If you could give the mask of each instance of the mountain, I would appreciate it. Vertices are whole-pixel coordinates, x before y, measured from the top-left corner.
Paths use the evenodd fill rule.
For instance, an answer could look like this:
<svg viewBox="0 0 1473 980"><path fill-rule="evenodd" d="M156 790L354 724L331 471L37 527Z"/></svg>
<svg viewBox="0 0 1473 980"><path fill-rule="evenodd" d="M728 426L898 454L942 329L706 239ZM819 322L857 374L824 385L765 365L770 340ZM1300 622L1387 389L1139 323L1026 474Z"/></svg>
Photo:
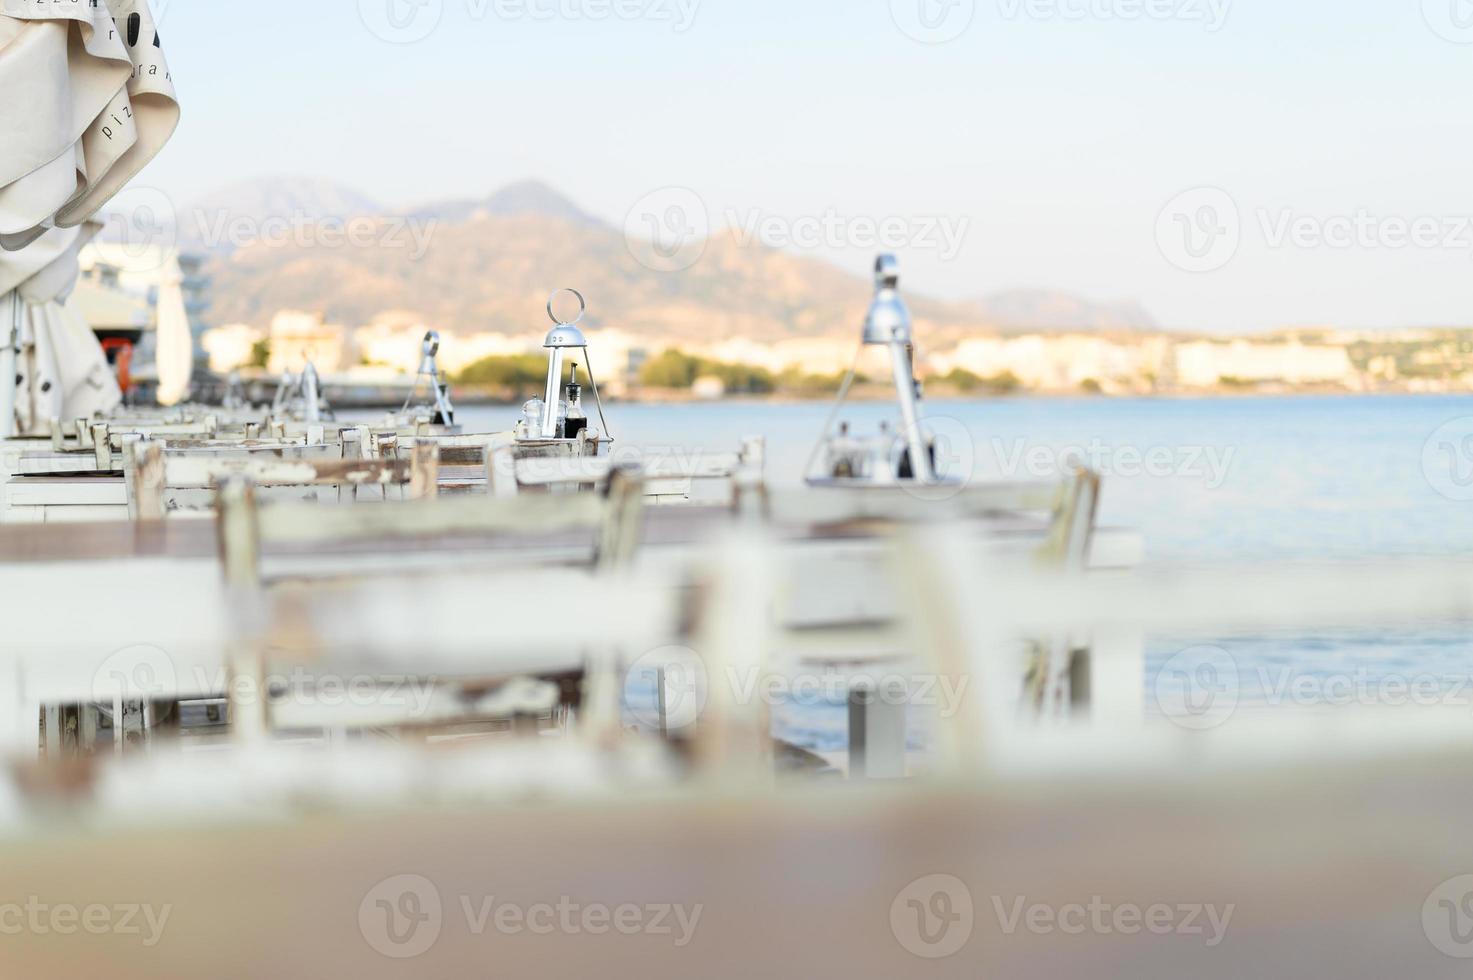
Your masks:
<svg viewBox="0 0 1473 980"><path fill-rule="evenodd" d="M1012 290L989 295L977 301L976 306L984 318L1009 333L1028 332L1083 332L1096 333L1157 332L1161 328L1144 308L1133 302L1099 303L1068 293L1044 290Z"/></svg>
<svg viewBox="0 0 1473 980"><path fill-rule="evenodd" d="M177 212L179 244L206 256L212 284L210 320L216 324L241 322L264 326L282 308L320 311L333 321L359 326L392 309L447 331L523 333L542 328L545 298L555 286L574 285L590 299L588 322L678 341L709 342L739 337L765 343L795 337L849 336L857 332L872 291L869 281L818 260L739 240L734 230L716 231L693 267L678 273L655 272L635 259L620 229L590 214L553 188L534 179L511 184L483 198L448 199L401 211L386 208L354 188L323 178L271 177L236 183L192 202ZM1054 290L1016 290L950 304L907 293L921 335L930 346L980 334L1078 331L1111 334L1156 331L1157 323L1137 303L1102 303Z"/></svg>
<svg viewBox="0 0 1473 980"><path fill-rule="evenodd" d="M381 214L385 210L379 203L350 187L324 178L294 177L272 177L252 180L227 186L186 204L176 215L180 245L190 250L226 254L270 231L267 221L285 222L287 227L333 219L338 221Z"/></svg>
<svg viewBox="0 0 1473 980"><path fill-rule="evenodd" d="M637 333L703 343L737 336L765 342L789 337L856 336L871 295L871 284L828 263L757 245L741 245L730 231L709 238L702 258L684 272L660 273L641 265L630 251L622 230L597 220L545 185L524 182L501 190L472 207L448 203L375 219L373 240L318 243L295 236L251 242L229 253L216 252L206 270L213 278L210 320L217 324L241 322L264 326L279 309L320 310L332 321L361 326L385 310L409 311L444 331L524 333L546 327L545 300L554 287L575 286L589 299L588 325L615 326ZM946 304L909 296L920 330L930 343L992 329L983 316L968 304Z"/></svg>
<svg viewBox="0 0 1473 980"><path fill-rule="evenodd" d="M557 218L581 226L593 226L602 223L581 210L571 201L544 183L532 179L510 185L481 200L457 199L433 203L403 212L406 216L418 219L430 219L450 223L460 223L482 217L507 217L534 215Z"/></svg>

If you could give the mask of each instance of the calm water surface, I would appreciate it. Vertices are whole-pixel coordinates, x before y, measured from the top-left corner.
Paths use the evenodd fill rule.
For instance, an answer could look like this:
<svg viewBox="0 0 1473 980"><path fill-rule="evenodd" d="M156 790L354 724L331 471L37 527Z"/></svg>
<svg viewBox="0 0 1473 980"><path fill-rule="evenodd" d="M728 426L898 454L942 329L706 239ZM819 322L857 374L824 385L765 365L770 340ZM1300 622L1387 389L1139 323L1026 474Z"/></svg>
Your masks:
<svg viewBox="0 0 1473 980"><path fill-rule="evenodd" d="M1454 499L1473 475L1473 445L1445 439L1448 423L1473 416L1473 396L1346 396L1183 400L1037 399L927 403L928 420L945 441L951 470L979 478L1046 479L1072 454L1081 454L1105 473L1101 521L1139 530L1150 566L1473 554L1473 501ZM1239 670L1245 699L1266 698L1273 689L1297 682L1301 704L1326 689L1333 700L1348 677L1374 688L1388 678L1440 678L1452 687L1473 673L1473 633L1465 624L1429 624L1425 628L1308 635L1285 632L1226 637L1152 637L1144 682L1151 693L1163 662L1185 647L1207 641L1229 652ZM651 451L729 451L749 434L767 437L770 482L796 486L830 408L825 404L727 403L611 406L608 419L617 441ZM788 736L811 747L841 747L846 719L840 704L796 705L778 716ZM871 431L894 414L884 405L856 405L844 413L858 431ZM469 424L508 428L515 413L509 409L476 409L464 413Z"/></svg>

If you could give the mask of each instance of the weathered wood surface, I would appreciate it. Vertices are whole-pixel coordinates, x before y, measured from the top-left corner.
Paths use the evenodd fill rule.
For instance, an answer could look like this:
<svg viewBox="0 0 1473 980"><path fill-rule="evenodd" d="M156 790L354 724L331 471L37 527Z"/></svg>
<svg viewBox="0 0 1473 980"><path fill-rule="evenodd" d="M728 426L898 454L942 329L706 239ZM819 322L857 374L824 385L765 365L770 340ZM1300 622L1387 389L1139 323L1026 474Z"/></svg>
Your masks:
<svg viewBox="0 0 1473 980"><path fill-rule="evenodd" d="M216 554L214 520L210 518L196 522L164 522L156 526L143 526L117 521L70 525L0 525L0 562L73 561L105 561L137 556L212 557ZM646 509L643 543L645 547L672 547L696 543L715 529L730 526L733 519L728 507L699 506ZM817 516L832 518L823 522L777 521L763 526L780 539L859 540L874 536L878 527L872 522L849 521L853 513L829 510ZM574 539L529 528L513 529L492 517L488 535L470 534L436 543L451 552L488 547L502 540L519 550L544 544L550 547L564 546ZM1036 516L999 514L980 522L977 529L994 537L1037 541L1048 525ZM315 512L320 516L370 529L373 519L351 514L355 507L323 508ZM442 503L485 507L486 498L474 496L460 499L448 498ZM565 498L553 498L543 505L551 513ZM392 561L392 555L384 552L384 561Z"/></svg>
<svg viewBox="0 0 1473 980"><path fill-rule="evenodd" d="M135 524L124 521L109 521L87 524L36 525L0 525L0 564L37 563L107 562L140 557L163 557L181 559L213 559L217 556L216 534L212 521Z"/></svg>
<svg viewBox="0 0 1473 980"><path fill-rule="evenodd" d="M105 477L55 475L9 481L3 489L10 506L18 507L52 505L60 506L81 505L126 504L126 490L122 480Z"/></svg>
<svg viewBox="0 0 1473 980"><path fill-rule="evenodd" d="M260 507L258 518L263 542L302 546L360 541L386 543L411 539L426 541L450 537L462 542L494 540L494 536L551 536L569 528L593 528L605 512L605 501L591 493L559 497L525 497L510 501L491 501L486 498L464 497L399 503L383 508L286 505Z"/></svg>
<svg viewBox="0 0 1473 980"><path fill-rule="evenodd" d="M407 483L410 477L411 462L407 460L280 459L255 456L247 458L214 458L166 455L164 461L166 486L177 488L208 488L231 476L243 476L262 486L283 486L333 484L356 486L384 486Z"/></svg>
<svg viewBox="0 0 1473 980"><path fill-rule="evenodd" d="M169 919L152 947L140 933L23 930L0 943L0 976L225 977L229 978L592 977L609 973L650 978L850 977L1045 980L1076 976L1145 980L1242 980L1247 977L1450 980L1467 976L1467 962L1439 953L1424 924L1424 906L1442 883L1473 868L1473 838L1465 831L1473 803L1473 769L1464 745L1318 759L1290 750L1252 765L1193 763L1189 750L1145 769L995 779L972 788L819 788L761 797L597 797L586 802L425 806L385 814L304 816L213 827L138 815L130 829L110 820L94 829L48 821L48 831L0 843L9 902L167 906ZM475 914L489 895L505 906L699 904L701 916L684 947L668 932L575 929L474 931ZM1144 909L1160 904L1234 906L1218 945L1205 915L1194 918L1195 931L1156 936L1137 926L1042 931L1000 924L1018 900L1056 910L1095 901ZM964 909L934 905L929 929L965 940L951 957L932 960L906 889L925 876L953 876L970 900L970 917L944 921ZM508 762L503 788L480 790L467 777L432 800L523 799L537 784ZM432 938L416 958L396 959L385 911L399 910L398 939ZM404 893L381 883L408 874L439 906L394 904ZM349 792L347 775L301 786L308 799ZM566 775L549 757L543 773ZM414 924L403 912L434 916Z"/></svg>

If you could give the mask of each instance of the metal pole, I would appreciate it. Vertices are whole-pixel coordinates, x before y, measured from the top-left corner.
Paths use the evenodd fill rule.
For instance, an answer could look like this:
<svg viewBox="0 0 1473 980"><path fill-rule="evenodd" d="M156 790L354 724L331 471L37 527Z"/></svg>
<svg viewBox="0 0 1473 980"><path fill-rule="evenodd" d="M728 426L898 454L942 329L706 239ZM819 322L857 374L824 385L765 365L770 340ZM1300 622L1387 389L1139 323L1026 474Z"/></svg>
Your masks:
<svg viewBox="0 0 1473 980"><path fill-rule="evenodd" d="M5 295L9 302L0 321L0 438L9 438L15 435L15 415L18 392L16 382L17 348L24 305L18 290L14 290Z"/></svg>
<svg viewBox="0 0 1473 980"><path fill-rule="evenodd" d="M302 380L302 387L304 403L304 422L317 422L321 420L320 407L321 400L318 375L314 365L309 360L304 369Z"/></svg>
<svg viewBox="0 0 1473 980"><path fill-rule="evenodd" d="M902 418L905 438L909 447L913 476L919 483L927 484L936 483L929 450L920 425L916 386L908 345L895 340L891 345L893 371Z"/></svg>
<svg viewBox="0 0 1473 980"><path fill-rule="evenodd" d="M907 711L908 693L903 679L891 678L873 682L864 679L851 686L848 699L849 719L849 778L853 780L868 779L900 779L907 775Z"/></svg>
<svg viewBox="0 0 1473 980"><path fill-rule="evenodd" d="M560 396L563 355L563 348L549 348L549 362L541 436L545 439L555 438L556 434L556 418Z"/></svg>
<svg viewBox="0 0 1473 980"><path fill-rule="evenodd" d="M664 666L656 667L655 678L657 691L658 721L659 734L662 739L668 739L669 733L669 720L667 698L667 681L666 670Z"/></svg>

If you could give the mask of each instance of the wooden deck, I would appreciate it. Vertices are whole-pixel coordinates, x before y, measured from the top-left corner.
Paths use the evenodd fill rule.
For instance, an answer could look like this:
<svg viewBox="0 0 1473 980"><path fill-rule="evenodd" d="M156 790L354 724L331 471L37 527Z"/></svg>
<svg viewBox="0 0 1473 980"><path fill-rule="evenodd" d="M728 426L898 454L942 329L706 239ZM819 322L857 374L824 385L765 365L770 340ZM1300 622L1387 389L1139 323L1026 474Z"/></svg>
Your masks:
<svg viewBox="0 0 1473 980"><path fill-rule="evenodd" d="M96 976L129 980L202 976L225 978L598 977L956 978L962 980L1055 980L1062 977L1221 980L1266 977L1440 980L1467 977L1467 962L1440 953L1424 928L1424 905L1442 882L1473 869L1473 838L1465 831L1473 803L1473 768L1461 748L1398 751L1329 766L1290 750L1258 765L1205 766L1185 747L1158 770L999 780L948 789L909 784L891 790L837 786L770 795L431 806L379 815L271 817L212 827L150 816L107 828L54 822L52 833L0 844L7 891L0 904L150 906L169 915L155 945L145 947L148 926L133 934L26 930L0 941L0 976ZM701 911L687 945L675 945L680 932L621 934L612 928L498 931L493 918L476 934L477 915L491 896L499 906L677 904ZM1053 910L1100 901L1116 908L1213 904L1233 911L1219 944L1204 914L1179 934L1153 935L1137 924L1071 933L1000 924L1019 899ZM970 918L932 924L966 940L953 956L931 960L900 893L920 878L953 875L970 898ZM399 910L398 929L427 948L416 957L397 959L384 910ZM401 903L403 876L424 895L419 906Z"/></svg>

